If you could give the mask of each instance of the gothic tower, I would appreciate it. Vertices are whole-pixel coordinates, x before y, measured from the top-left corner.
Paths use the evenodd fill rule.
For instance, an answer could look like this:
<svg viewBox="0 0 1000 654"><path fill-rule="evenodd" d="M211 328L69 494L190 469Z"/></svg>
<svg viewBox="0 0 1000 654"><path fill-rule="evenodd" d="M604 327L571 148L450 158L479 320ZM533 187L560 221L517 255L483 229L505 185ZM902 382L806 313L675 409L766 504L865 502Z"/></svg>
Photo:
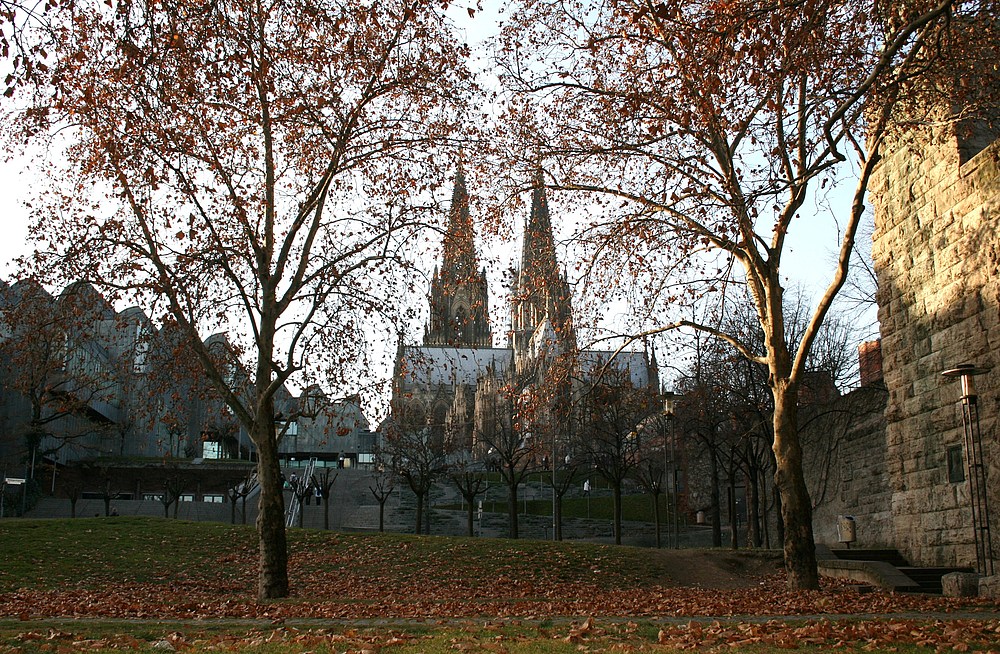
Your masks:
<svg viewBox="0 0 1000 654"><path fill-rule="evenodd" d="M525 224L520 268L517 272L511 299L511 323L510 346L514 353L515 369L520 373L537 352L533 352L533 339L537 347L539 339L553 340L562 351L575 347L572 323L571 295L567 278L559 269L542 173L539 168L534 182L530 213Z"/></svg>
<svg viewBox="0 0 1000 654"><path fill-rule="evenodd" d="M435 269L430 292L430 320L426 327L423 342L427 346L491 347L492 339L488 318L488 290L485 269L479 269L475 246L473 226L469 209L469 197L461 164L457 169L447 229L443 242L442 265Z"/></svg>

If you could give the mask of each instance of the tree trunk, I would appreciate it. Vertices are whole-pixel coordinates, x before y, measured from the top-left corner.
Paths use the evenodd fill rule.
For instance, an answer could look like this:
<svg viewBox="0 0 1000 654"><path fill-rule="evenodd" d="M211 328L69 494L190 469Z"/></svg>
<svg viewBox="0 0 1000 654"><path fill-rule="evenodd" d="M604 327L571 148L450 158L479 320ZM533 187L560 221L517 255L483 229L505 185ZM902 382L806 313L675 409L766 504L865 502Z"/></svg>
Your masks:
<svg viewBox="0 0 1000 654"><path fill-rule="evenodd" d="M784 520L782 514L782 504L780 491L776 485L772 483L772 493L774 506L776 533L776 542L780 543L784 543ZM777 468L775 465L775 471Z"/></svg>
<svg viewBox="0 0 1000 654"><path fill-rule="evenodd" d="M518 526L518 511L517 484L508 483L508 503L509 525L509 537L515 539L519 539Z"/></svg>
<svg viewBox="0 0 1000 654"><path fill-rule="evenodd" d="M258 414L251 433L258 452L258 472L259 492L257 526L259 540L260 560L258 583L258 598L262 601L287 597L289 592L287 544L285 526L285 510L280 465L278 457L277 442L273 432L273 420L267 425L268 416Z"/></svg>
<svg viewBox="0 0 1000 654"><path fill-rule="evenodd" d="M710 508L712 524L712 543L714 547L722 547L721 492L721 484L719 476L719 468L717 456L714 451L710 451L710 455L709 459L711 480L710 481Z"/></svg>
<svg viewBox="0 0 1000 654"><path fill-rule="evenodd" d="M425 535L431 535L431 509L430 486L429 481L423 492L425 500L424 503L424 521L425 519L424 531Z"/></svg>
<svg viewBox="0 0 1000 654"><path fill-rule="evenodd" d="M662 548L661 537L661 520L659 502L659 492L651 493L655 528L655 544L657 549Z"/></svg>
<svg viewBox="0 0 1000 654"><path fill-rule="evenodd" d="M71 518L76 518L77 516L76 510L77 506L77 498L73 497L75 498L70 498L71 506ZM0 502L4 501L2 497L0 497Z"/></svg>
<svg viewBox="0 0 1000 654"><path fill-rule="evenodd" d="M329 514L330 500L331 492L321 497L321 501L323 501L324 505L324 530L329 530L330 528Z"/></svg>
<svg viewBox="0 0 1000 654"><path fill-rule="evenodd" d="M475 514L474 499L474 495L472 499L466 497L467 507L467 534L470 538L475 536L474 523Z"/></svg>
<svg viewBox="0 0 1000 654"><path fill-rule="evenodd" d="M622 538L621 530L622 522L622 500L621 481L619 480L613 484L613 524L615 544L621 546Z"/></svg>
<svg viewBox="0 0 1000 654"><path fill-rule="evenodd" d="M758 507L758 472L755 464L752 458L753 453L748 449L748 471L746 483L747 495L747 543L750 548L759 548L761 544L760 537Z"/></svg>
<svg viewBox="0 0 1000 654"><path fill-rule="evenodd" d="M557 541L561 541L563 539L562 532L562 505L563 495L559 493L556 493L555 505L554 530L553 538Z"/></svg>
<svg viewBox="0 0 1000 654"><path fill-rule="evenodd" d="M731 473L730 475L728 488L729 510L730 534L730 544L732 549L738 549L739 545L738 534L739 529L738 526L737 501L735 481Z"/></svg>
<svg viewBox="0 0 1000 654"><path fill-rule="evenodd" d="M385 507L386 499L382 499L379 503L379 532L382 533L384 532L384 523Z"/></svg>
<svg viewBox="0 0 1000 654"><path fill-rule="evenodd" d="M812 525L811 505L802 470L802 452L797 430L797 390L786 383L778 383L772 386L774 401L774 451L776 464L775 483L781 494L781 514L784 524L784 555L788 585L791 590L819 589L819 582Z"/></svg>
<svg viewBox="0 0 1000 654"><path fill-rule="evenodd" d="M423 514L424 506L423 508L424 497L423 493L417 490L416 495L416 505L415 528L415 534L420 535L421 533L423 521Z"/></svg>

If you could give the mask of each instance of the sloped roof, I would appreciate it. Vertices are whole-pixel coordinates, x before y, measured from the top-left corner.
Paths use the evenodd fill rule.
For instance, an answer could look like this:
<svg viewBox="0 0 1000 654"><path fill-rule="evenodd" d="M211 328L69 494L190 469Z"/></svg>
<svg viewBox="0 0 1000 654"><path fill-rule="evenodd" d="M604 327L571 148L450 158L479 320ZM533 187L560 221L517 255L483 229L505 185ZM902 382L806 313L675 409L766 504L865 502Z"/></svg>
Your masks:
<svg viewBox="0 0 1000 654"><path fill-rule="evenodd" d="M649 383L649 363L644 353L640 351L622 351L616 356L609 366L610 370L627 372L633 385L637 387L646 387ZM585 350L580 353L578 361L581 376L585 379L591 379L598 374L600 368L605 366L613 353L609 351Z"/></svg>
<svg viewBox="0 0 1000 654"><path fill-rule="evenodd" d="M454 383L475 385L478 378L484 375L488 368L504 372L511 364L513 350L506 348L464 348L448 346L411 346L404 348L402 365L404 385L417 384L421 385Z"/></svg>

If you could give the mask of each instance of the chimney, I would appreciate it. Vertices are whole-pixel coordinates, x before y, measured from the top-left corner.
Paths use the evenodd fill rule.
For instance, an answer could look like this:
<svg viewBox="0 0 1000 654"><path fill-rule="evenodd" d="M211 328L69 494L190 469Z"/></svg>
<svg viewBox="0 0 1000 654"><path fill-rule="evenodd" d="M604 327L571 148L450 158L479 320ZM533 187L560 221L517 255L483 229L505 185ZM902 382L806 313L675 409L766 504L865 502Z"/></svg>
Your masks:
<svg viewBox="0 0 1000 654"><path fill-rule="evenodd" d="M883 380L882 360L880 340L876 340L863 343L858 347L859 357L860 385L863 387L878 383Z"/></svg>

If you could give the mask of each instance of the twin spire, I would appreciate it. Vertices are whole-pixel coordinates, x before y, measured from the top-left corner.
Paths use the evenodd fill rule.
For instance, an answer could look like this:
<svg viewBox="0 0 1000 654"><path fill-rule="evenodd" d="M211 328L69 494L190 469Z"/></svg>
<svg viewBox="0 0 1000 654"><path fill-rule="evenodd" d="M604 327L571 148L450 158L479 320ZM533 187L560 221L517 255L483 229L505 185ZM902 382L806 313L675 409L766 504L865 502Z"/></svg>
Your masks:
<svg viewBox="0 0 1000 654"><path fill-rule="evenodd" d="M424 345L449 345L463 347L493 347L488 317L488 288L485 269L480 268L475 245L475 236L469 206L469 198L463 166L460 161L457 167L446 232L444 237L441 267L435 270L430 292L431 318L425 330ZM547 319L557 334L569 333L571 311L569 287L564 274L560 274L542 172L539 167L533 180L531 209L525 223L520 266L512 294L510 346L516 350L526 348L535 329Z"/></svg>

